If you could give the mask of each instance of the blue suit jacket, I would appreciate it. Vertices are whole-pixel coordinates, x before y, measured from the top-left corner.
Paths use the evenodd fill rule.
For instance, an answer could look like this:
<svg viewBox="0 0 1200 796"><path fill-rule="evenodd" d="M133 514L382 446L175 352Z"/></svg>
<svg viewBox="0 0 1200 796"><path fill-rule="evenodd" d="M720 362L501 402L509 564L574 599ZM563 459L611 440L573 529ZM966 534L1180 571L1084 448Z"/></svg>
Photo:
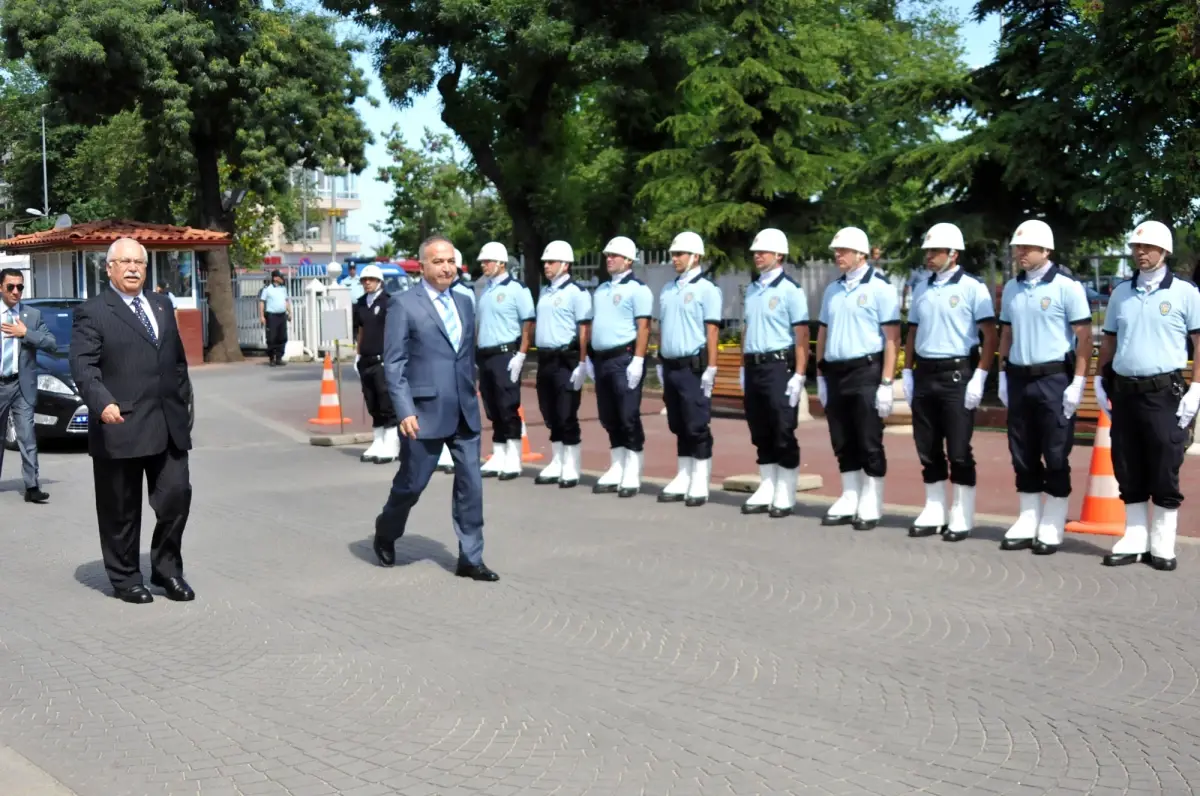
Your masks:
<svg viewBox="0 0 1200 796"><path fill-rule="evenodd" d="M451 344L440 316L422 282L410 289L390 297L386 316L383 360L388 387L398 419L416 416L419 428L419 440L455 437L462 417L471 431L479 433L481 427L480 410L475 384L475 317L471 302L456 291L450 291L462 325L460 349L456 352Z"/></svg>

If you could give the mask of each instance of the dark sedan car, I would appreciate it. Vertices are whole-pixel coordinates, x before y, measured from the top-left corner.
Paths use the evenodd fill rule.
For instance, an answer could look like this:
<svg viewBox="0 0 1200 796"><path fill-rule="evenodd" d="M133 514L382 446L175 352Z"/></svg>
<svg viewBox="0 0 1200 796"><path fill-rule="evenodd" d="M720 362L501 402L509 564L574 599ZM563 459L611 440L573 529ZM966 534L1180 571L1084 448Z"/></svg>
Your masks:
<svg viewBox="0 0 1200 796"><path fill-rule="evenodd" d="M38 392L34 415L35 433L38 439L86 439L88 423L88 409L80 396L70 372L68 354L75 309L84 300L73 298L26 299L22 303L39 309L47 326L57 341L59 348L54 352L37 351L38 373ZM4 446L9 450L16 450L17 446L11 414L5 426ZM194 420L194 403L189 394L189 423Z"/></svg>

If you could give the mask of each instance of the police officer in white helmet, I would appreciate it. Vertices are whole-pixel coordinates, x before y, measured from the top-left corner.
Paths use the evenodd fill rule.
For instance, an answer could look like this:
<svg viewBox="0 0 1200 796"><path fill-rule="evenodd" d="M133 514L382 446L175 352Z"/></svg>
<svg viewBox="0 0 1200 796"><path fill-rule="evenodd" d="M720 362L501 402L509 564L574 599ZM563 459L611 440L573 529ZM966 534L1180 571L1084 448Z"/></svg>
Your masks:
<svg viewBox="0 0 1200 796"><path fill-rule="evenodd" d="M898 353L900 317L898 295L885 274L877 271L866 262L870 247L865 231L851 227L840 230L829 244L843 276L828 285L822 301L817 345L818 367L818 397L826 412L833 451L837 458L842 479L842 494L822 519L822 525L849 525L861 531L874 529L882 517L884 479L888 467L883 442L883 420L893 411L893 375Z"/></svg>
<svg viewBox="0 0 1200 796"><path fill-rule="evenodd" d="M1107 413L1111 402L1113 468L1126 514L1126 531L1103 562L1111 567L1143 561L1160 571L1173 571L1177 565L1175 549L1179 508L1183 500L1179 479L1190 426L1200 408L1200 293L1196 286L1171 274L1165 261L1173 250L1172 231L1159 221L1145 221L1136 227L1128 239L1138 271L1134 277L1114 287L1105 315L1095 388L1099 405ZM1191 373L1186 372L1189 337L1194 351Z"/></svg>
<svg viewBox="0 0 1200 796"><path fill-rule="evenodd" d="M922 244L930 277L914 286L909 314L903 380L905 398L912 408L914 437L926 490L925 506L909 530L909 537L924 537L941 533L944 541L959 542L973 529L977 475L971 444L976 410L981 401L997 343L994 306L988 287L962 269L958 259L966 246L960 229L952 223L939 223L930 228ZM947 480L954 495L949 513L946 507Z"/></svg>
<svg viewBox="0 0 1200 796"><path fill-rule="evenodd" d="M1037 219L1023 222L1012 237L1013 257L1021 271L1005 285L1001 300L1001 318L999 397L1008 409L1008 439L1020 504L1019 518L1006 533L1000 548L1007 550L1032 549L1036 555L1055 554L1063 540L1071 486L1069 455L1073 446L1075 415L1081 400L1091 353L1091 313L1082 284L1062 273L1050 257L1055 244L1052 231L1046 223Z"/></svg>

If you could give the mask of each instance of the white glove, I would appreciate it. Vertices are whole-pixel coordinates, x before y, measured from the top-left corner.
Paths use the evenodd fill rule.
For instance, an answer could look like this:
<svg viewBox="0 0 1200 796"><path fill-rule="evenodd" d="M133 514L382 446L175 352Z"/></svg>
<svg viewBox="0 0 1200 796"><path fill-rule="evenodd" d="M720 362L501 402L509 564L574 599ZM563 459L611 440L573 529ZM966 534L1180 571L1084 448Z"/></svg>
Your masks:
<svg viewBox="0 0 1200 796"><path fill-rule="evenodd" d="M1180 428L1185 428L1192 422L1200 408L1200 382L1194 382L1189 388L1181 401L1176 414L1180 418L1179 425Z"/></svg>
<svg viewBox="0 0 1200 796"><path fill-rule="evenodd" d="M877 390L876 397L876 410L881 418L886 418L891 414L894 400L894 394L892 385L885 385L881 384Z"/></svg>
<svg viewBox="0 0 1200 796"><path fill-rule="evenodd" d="M507 367L511 382L515 384L519 382L523 365L526 359L526 354L517 352L512 357Z"/></svg>
<svg viewBox="0 0 1200 796"><path fill-rule="evenodd" d="M1002 370L999 374L998 397L1002 404L1007 408L1009 404L1006 373Z"/></svg>
<svg viewBox="0 0 1200 796"><path fill-rule="evenodd" d="M906 402L911 408L915 392L913 372L909 367L902 370L902 382L904 397Z"/></svg>
<svg viewBox="0 0 1200 796"><path fill-rule="evenodd" d="M360 355L356 354L354 362L355 369L358 365L360 361Z"/></svg>
<svg viewBox="0 0 1200 796"><path fill-rule="evenodd" d="M1102 377L1096 374L1093 378L1093 385L1097 403L1102 412L1111 420L1111 412L1109 399L1104 389L1102 382Z"/></svg>
<svg viewBox="0 0 1200 796"><path fill-rule="evenodd" d="M586 368L586 374L588 379L595 382L595 372L593 364L589 356L585 360L584 364Z"/></svg>
<svg viewBox="0 0 1200 796"><path fill-rule="evenodd" d="M632 390L636 389L643 377L644 373L644 357L634 356L626 369L628 389Z"/></svg>
<svg viewBox="0 0 1200 796"><path fill-rule="evenodd" d="M571 389L574 391L581 391L586 375L586 367L585 363L580 363L573 371L571 375Z"/></svg>
<svg viewBox="0 0 1200 796"><path fill-rule="evenodd" d="M745 375L744 367L739 367L739 388L744 394L745 390L744 373Z"/></svg>
<svg viewBox="0 0 1200 796"><path fill-rule="evenodd" d="M805 378L804 374L796 373L788 380L785 393L790 406L794 408L799 404L800 397L804 390Z"/></svg>
<svg viewBox="0 0 1200 796"><path fill-rule="evenodd" d="M663 366L659 364L655 366L656 374L660 387L665 386L665 382L663 372Z"/></svg>
<svg viewBox="0 0 1200 796"><path fill-rule="evenodd" d="M987 371L980 369L976 369L967 386L964 401L964 405L967 410L973 410L979 407L982 400L985 385L987 377Z"/></svg>
<svg viewBox="0 0 1200 796"><path fill-rule="evenodd" d="M1074 416L1082 400L1083 391L1086 384L1086 378L1083 376L1075 376L1063 395L1063 408L1064 416L1069 419Z"/></svg>
<svg viewBox="0 0 1200 796"><path fill-rule="evenodd" d="M704 371L701 377L701 382L702 390L706 398L711 398L714 387L718 369L714 366L708 366Z"/></svg>
<svg viewBox="0 0 1200 796"><path fill-rule="evenodd" d="M822 407L825 408L828 400L827 385L826 379L822 376L817 376L818 394L818 400Z"/></svg>

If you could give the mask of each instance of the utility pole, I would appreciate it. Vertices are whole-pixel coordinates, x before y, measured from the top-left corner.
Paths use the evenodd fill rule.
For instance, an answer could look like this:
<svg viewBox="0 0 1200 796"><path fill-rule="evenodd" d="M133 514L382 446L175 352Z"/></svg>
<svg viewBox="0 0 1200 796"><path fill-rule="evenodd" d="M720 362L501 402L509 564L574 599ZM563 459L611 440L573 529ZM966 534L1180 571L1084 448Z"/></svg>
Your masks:
<svg viewBox="0 0 1200 796"><path fill-rule="evenodd" d="M308 180L308 170L302 166L301 179L302 213L302 251L307 254L308 246L307 202Z"/></svg>
<svg viewBox="0 0 1200 796"><path fill-rule="evenodd" d="M330 219L331 227L331 262L337 262L337 238L338 234L337 229L337 175L331 176L331 215Z"/></svg>
<svg viewBox="0 0 1200 796"><path fill-rule="evenodd" d="M44 193L43 214L48 220L49 214L48 189L47 150L45 112L46 104L42 104L41 109L42 143L42 162Z"/></svg>

